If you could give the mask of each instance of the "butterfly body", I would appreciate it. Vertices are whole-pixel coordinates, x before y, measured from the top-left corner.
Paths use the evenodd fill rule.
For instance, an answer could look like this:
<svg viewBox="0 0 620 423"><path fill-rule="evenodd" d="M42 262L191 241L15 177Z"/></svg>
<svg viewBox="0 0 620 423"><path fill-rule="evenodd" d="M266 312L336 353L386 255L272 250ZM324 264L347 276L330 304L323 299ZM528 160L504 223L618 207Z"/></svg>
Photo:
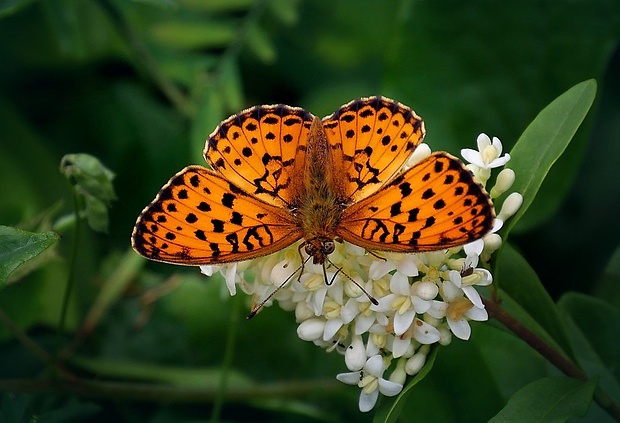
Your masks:
<svg viewBox="0 0 620 423"><path fill-rule="evenodd" d="M371 251L415 252L439 250L463 244L485 236L493 226L494 210L489 196L459 160L446 153L434 153L403 173L402 168L425 134L423 122L412 110L397 102L381 97L371 97L353 101L322 120L301 109L282 105L252 107L223 121L209 137L203 154L213 170L191 165L173 177L139 216L132 237L132 245L138 253L150 259L175 264L195 265L224 263L254 258L274 253L303 238L302 246L315 263L323 265L334 248L334 239L341 238Z"/></svg>
<svg viewBox="0 0 620 423"><path fill-rule="evenodd" d="M337 228L340 224L342 213L348 205L334 174L334 167L330 165L329 148L322 122L319 118L314 118L309 131L306 155L305 178L301 174L299 180L304 182L298 185L301 191L296 197L300 199L296 223L301 229L306 252L313 257L313 264L324 264L327 256L334 250L334 240Z"/></svg>

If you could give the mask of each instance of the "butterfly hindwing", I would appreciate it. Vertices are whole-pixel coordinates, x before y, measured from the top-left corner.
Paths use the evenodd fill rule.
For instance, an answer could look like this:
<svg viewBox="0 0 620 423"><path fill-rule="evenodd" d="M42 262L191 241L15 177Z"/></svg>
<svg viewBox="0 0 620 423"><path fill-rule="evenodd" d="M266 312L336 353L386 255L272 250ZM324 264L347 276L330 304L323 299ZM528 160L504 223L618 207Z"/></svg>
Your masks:
<svg viewBox="0 0 620 423"><path fill-rule="evenodd" d="M147 258L168 263L191 265L214 264L249 259L269 254L286 247L301 238L301 233L284 210L266 203L246 193L238 187L212 171L198 166L190 166L175 175L161 190L154 201L146 207L139 217L132 236L132 245L136 251Z"/></svg>
<svg viewBox="0 0 620 423"><path fill-rule="evenodd" d="M456 158L446 153L434 153L405 172L397 176L375 194L353 205L344 211L337 234L345 240L370 250L410 252L439 250L465 244L481 237L492 229L494 218L494 210L490 198L482 186L476 183L470 171Z"/></svg>

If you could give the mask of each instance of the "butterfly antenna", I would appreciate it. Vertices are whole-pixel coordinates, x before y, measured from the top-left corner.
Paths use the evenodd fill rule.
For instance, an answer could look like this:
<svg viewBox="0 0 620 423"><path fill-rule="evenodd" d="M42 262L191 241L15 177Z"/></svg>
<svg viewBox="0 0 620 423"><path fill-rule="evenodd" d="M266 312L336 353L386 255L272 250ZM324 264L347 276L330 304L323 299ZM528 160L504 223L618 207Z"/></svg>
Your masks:
<svg viewBox="0 0 620 423"><path fill-rule="evenodd" d="M297 272L304 268L305 263L307 262L310 257L309 257L290 275L273 291L263 300L251 310L251 311L246 317L248 320L254 317L264 306L267 302L273 298L275 294L287 284Z"/></svg>
<svg viewBox="0 0 620 423"><path fill-rule="evenodd" d="M325 277L326 283L327 285L331 285L334 281L338 273L342 273L346 278L352 282L367 296L371 303L375 305L379 305L378 300L371 295L360 284L347 274L344 272L342 267L338 267L328 259L327 260L330 264L338 269L334 275L328 283L327 281L327 277L324 264L323 269Z"/></svg>

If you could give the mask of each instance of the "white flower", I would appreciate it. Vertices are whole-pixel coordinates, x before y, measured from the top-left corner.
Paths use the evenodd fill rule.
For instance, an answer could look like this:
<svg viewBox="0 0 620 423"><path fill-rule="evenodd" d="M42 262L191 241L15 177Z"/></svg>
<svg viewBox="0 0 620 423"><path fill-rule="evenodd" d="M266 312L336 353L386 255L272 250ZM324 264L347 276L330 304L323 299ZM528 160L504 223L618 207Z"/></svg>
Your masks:
<svg viewBox="0 0 620 423"><path fill-rule="evenodd" d="M507 152L502 158L502 143L497 137L493 137L492 143L488 135L481 133L477 139L478 151L471 149L462 149L461 154L464 159L470 163L475 165L483 169L490 169L503 166L510 160L510 156Z"/></svg>
<svg viewBox="0 0 620 423"><path fill-rule="evenodd" d="M512 192L504 201L502 209L497 215L492 231L480 239L469 244L448 249L421 253L403 254L384 252L376 254L361 247L338 240L324 267L308 261L304 250L299 250L299 242L281 251L255 260L223 265L200 266L205 275L221 274L226 283L222 290L234 295L238 288L252 296L253 303L266 307L276 303L285 310L294 310L299 337L329 351L335 350L344 355L344 363L351 372L338 374L338 380L357 385L362 389L359 405L361 411L369 411L375 406L379 393L390 396L400 393L407 376L421 371L432 344L449 345L453 336L467 340L471 334L470 320L487 320L488 316L476 287L490 285L493 280L491 273L478 265L478 261L487 261L501 245L503 239L496 233L505 221L514 214L522 203L522 196ZM502 143L497 139L481 134L478 138L478 150L464 149L462 154L478 181L485 186L491 175L491 169L502 166L511 158L508 154L502 155ZM492 198L505 194L513 184L515 177L514 171L506 169L498 173L495 185L491 190ZM430 148L423 144L417 148L405 167L410 166L431 154ZM383 376L386 371L391 374L387 380ZM379 303L371 303L371 297Z"/></svg>
<svg viewBox="0 0 620 423"><path fill-rule="evenodd" d="M356 385L362 389L359 400L359 410L365 413L373 409L377 401L379 392L387 396L395 396L401 392L403 385L383 378L383 374L386 368L383 358L379 355L374 355L368 359L360 371L339 374L335 377L340 381L347 384Z"/></svg>
<svg viewBox="0 0 620 423"><path fill-rule="evenodd" d="M392 276L390 283L390 289L392 293L385 296L379 300L379 305L375 306L371 306L371 309L381 312L394 311L394 333L401 336L411 325L416 314L421 314L427 311L431 305L430 301L422 299L415 294L416 290L409 282L408 277L398 272Z"/></svg>
<svg viewBox="0 0 620 423"><path fill-rule="evenodd" d="M445 318L453 334L457 337L464 340L468 340L471 334L471 328L467 320L483 321L488 320L488 314L485 309L476 307L465 295L462 289L457 287L449 281L444 281L442 285L442 296L444 301L433 301L433 304L427 313L435 318L440 319Z"/></svg>
<svg viewBox="0 0 620 423"><path fill-rule="evenodd" d="M423 345L432 344L439 341L440 337L440 334L436 327L420 319L415 318L412 323L403 334L394 336L392 347L392 353L395 358L397 358L405 355L409 349L413 339Z"/></svg>
<svg viewBox="0 0 620 423"><path fill-rule="evenodd" d="M464 264L464 270L462 271L451 270L449 273L449 279L452 284L463 291L465 295L473 304L476 308L484 308L481 298L479 294L474 287L474 285L483 286L487 286L491 284L493 279L491 273L486 269L481 268L477 269L476 267L479 259L477 254L471 254L466 257ZM470 273L465 276L462 275L466 272Z"/></svg>

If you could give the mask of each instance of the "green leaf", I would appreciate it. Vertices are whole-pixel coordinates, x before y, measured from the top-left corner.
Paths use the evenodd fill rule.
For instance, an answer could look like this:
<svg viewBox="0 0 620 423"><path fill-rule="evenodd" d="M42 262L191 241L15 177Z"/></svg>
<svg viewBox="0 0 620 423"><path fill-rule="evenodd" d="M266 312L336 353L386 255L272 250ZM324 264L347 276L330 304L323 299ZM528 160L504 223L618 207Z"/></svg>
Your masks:
<svg viewBox="0 0 620 423"><path fill-rule="evenodd" d="M229 110L242 110L244 101L242 79L238 65L234 60L225 60L221 65L220 71L221 85L221 90Z"/></svg>
<svg viewBox="0 0 620 423"><path fill-rule="evenodd" d="M197 21L186 21L174 20L157 23L151 27L151 35L154 40L169 47L180 49L203 49L224 47L232 41L236 34L236 26L235 21L221 20Z"/></svg>
<svg viewBox="0 0 620 423"><path fill-rule="evenodd" d="M202 155L205 146L205 142L210 134L223 119L225 116L223 101L223 96L218 89L212 86L206 87L202 97L199 101L198 109L195 118L193 119L191 131L191 151L194 163L204 164L205 160Z"/></svg>
<svg viewBox="0 0 620 423"><path fill-rule="evenodd" d="M523 195L523 204L515 216L508 220L502 229L504 238L528 209L537 193L545 177L552 166L565 150L590 108L594 100L596 92L596 82L592 80L587 80L576 85L558 97L540 112L525 130L510 153L511 159L506 166L514 170L517 176L516 180L511 189Z"/></svg>
<svg viewBox="0 0 620 423"><path fill-rule="evenodd" d="M60 166L61 171L64 175L72 184L77 194L85 199L85 212L90 227L97 232L107 232L108 224L108 208L116 197L112 183L114 174L108 169L96 158L87 154L68 154L62 158Z"/></svg>
<svg viewBox="0 0 620 423"><path fill-rule="evenodd" d="M556 306L554 302L540 281L537 275L527 262L510 244L506 243L498 256L494 273L501 288L505 292L525 310L567 354L571 355L570 343Z"/></svg>
<svg viewBox="0 0 620 423"><path fill-rule="evenodd" d="M247 46L261 61L268 64L272 64L276 58L276 50L272 41L264 30L259 25L253 25L249 32L247 39Z"/></svg>
<svg viewBox="0 0 620 423"><path fill-rule="evenodd" d="M427 357L426 362L420 371L407 385L398 396L391 398L383 398L381 403L377 410L373 420L376 423L380 423L396 422L408 397L413 391L413 387L423 380L428 375L434 364L439 348L434 348Z"/></svg>
<svg viewBox="0 0 620 423"><path fill-rule="evenodd" d="M527 385L515 393L508 402L505 408L492 419L488 423L503 423L507 422L516 423L520 422L529 423L546 423L565 422L570 418L584 416L589 409L597 384L596 379L585 382L570 378L563 377L551 378L540 379Z"/></svg>
<svg viewBox="0 0 620 423"><path fill-rule="evenodd" d="M269 4L271 12L279 21L286 25L293 25L298 22L299 17L298 8L298 4L297 0L270 0Z"/></svg>
<svg viewBox="0 0 620 423"><path fill-rule="evenodd" d="M581 294L575 293L570 293L563 296L558 303L559 308L564 314L574 347L577 360L584 371L590 375L596 375L600 377L600 385L612 397L620 398L620 339L618 335L620 331L620 310L599 299Z"/></svg>
<svg viewBox="0 0 620 423"><path fill-rule="evenodd" d="M609 260L600 280L598 281L594 292L597 297L604 299L608 303L616 307L620 308L620 248L617 248L614 252Z"/></svg>
<svg viewBox="0 0 620 423"><path fill-rule="evenodd" d="M4 286L10 274L25 263L36 257L52 245L59 239L59 235L53 232L33 233L10 227L4 226L0 226L0 287Z"/></svg>

